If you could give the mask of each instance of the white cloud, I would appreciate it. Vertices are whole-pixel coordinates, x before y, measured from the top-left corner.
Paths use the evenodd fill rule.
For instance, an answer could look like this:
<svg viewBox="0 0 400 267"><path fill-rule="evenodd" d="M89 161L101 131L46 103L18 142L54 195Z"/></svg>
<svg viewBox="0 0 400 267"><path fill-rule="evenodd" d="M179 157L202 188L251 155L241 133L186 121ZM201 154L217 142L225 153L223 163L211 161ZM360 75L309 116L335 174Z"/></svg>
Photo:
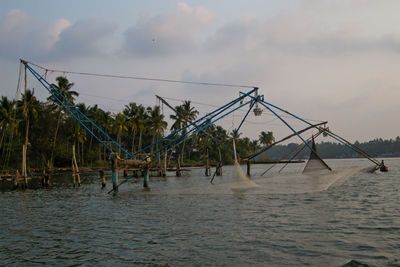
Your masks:
<svg viewBox="0 0 400 267"><path fill-rule="evenodd" d="M10 10L0 22L0 57L7 58L11 58L18 57L18 54L21 54L26 49L31 49L26 44L26 42L32 35L33 28L31 24L36 21L26 13L22 11L18 10Z"/></svg>
<svg viewBox="0 0 400 267"><path fill-rule="evenodd" d="M69 27L71 26L71 22L66 19L63 18L58 20L53 24L49 25L42 33L40 37L43 52L51 50L57 41L58 42L60 39L60 34L64 31Z"/></svg>
<svg viewBox="0 0 400 267"><path fill-rule="evenodd" d="M101 19L93 18L89 19L81 20L69 26L65 27L65 23L60 25L65 29L58 34L58 41L54 43L53 52L56 57L68 57L100 55L104 53L104 43L107 43L114 33L116 29L116 24L108 22Z"/></svg>
<svg viewBox="0 0 400 267"><path fill-rule="evenodd" d="M185 52L196 47L195 38L196 34L204 28L211 21L214 16L212 13L201 7L192 7L184 3L179 3L173 11L169 13L163 14L150 18L146 16L142 16L141 20L134 26L126 30L125 35L125 43L124 48L125 52L139 56L160 55L173 54L179 52Z"/></svg>
<svg viewBox="0 0 400 267"><path fill-rule="evenodd" d="M0 58L14 60L20 58L33 58L37 60L53 60L59 58L73 58L78 56L99 55L105 52L104 44L116 30L116 25L112 23L95 18L80 20L73 24L68 20L63 18L59 19L53 23L46 24L32 17L26 13L20 10L11 10L0 22Z"/></svg>
<svg viewBox="0 0 400 267"><path fill-rule="evenodd" d="M117 26L107 21L92 18L72 23L64 18L48 24L41 23L22 11L15 10L8 13L0 22L0 59L19 58L24 53L49 62L59 60L60 68L89 71L96 67L96 72L223 83L256 85L269 101L292 111L304 117L330 121L334 129L341 129L340 133L354 140L371 132L370 120L379 127L373 131L374 135L363 138L384 137L394 137L400 130L400 125L391 122L398 121L397 115L400 111L398 103L400 83L397 72L400 67L400 17L397 13L400 8L400 1L379 1L357 0L349 1L305 0L295 9L269 17L239 17L216 28L209 35L215 16L211 10L182 3L178 4L170 11L152 17L144 16L117 38L124 38L121 47L114 46L114 51L122 51L123 55L111 52L107 60L97 55L103 55L109 51ZM159 83L155 84L115 81L119 96L130 101L154 102L153 94L182 98L219 105L237 96L240 88L205 87ZM105 86L103 80L96 80L96 93L111 96L116 92L108 90L112 85ZM256 138L260 130L248 124L244 133ZM252 118L266 122L270 117ZM77 87L80 83L79 78L73 77ZM217 14L219 23L224 14ZM268 128L272 126L266 123L260 127ZM113 110L121 108L116 105Z"/></svg>

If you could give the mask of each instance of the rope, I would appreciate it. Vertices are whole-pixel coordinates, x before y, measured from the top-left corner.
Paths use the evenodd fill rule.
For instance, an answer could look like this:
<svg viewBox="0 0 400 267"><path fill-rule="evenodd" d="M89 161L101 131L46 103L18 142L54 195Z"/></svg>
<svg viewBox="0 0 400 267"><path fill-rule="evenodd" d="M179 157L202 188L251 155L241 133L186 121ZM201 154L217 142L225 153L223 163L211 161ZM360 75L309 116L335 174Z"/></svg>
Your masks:
<svg viewBox="0 0 400 267"><path fill-rule="evenodd" d="M88 76L105 77L111 78L128 79L140 80L151 81L167 82L172 83L195 84L196 85L209 85L227 87L251 88L255 88L255 86L247 85L226 84L222 83L201 82L189 81L176 80L170 79L155 78L135 76L128 76L108 74L93 73L85 72L79 72L63 70L49 69L45 68L41 66L28 61L24 61L31 65L47 71L55 72L59 73L68 74L66 73L72 74Z"/></svg>

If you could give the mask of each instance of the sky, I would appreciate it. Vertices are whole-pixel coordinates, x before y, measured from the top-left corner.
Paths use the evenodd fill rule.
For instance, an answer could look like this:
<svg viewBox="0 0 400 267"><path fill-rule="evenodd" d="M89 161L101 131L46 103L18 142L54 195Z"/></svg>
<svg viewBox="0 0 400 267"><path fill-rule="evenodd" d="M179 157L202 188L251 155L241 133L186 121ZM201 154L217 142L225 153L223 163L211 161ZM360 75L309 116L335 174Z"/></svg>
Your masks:
<svg viewBox="0 0 400 267"><path fill-rule="evenodd" d="M47 0L2 0L0 15L0 94L13 98L16 94L20 58L50 69L192 81L258 86L265 100L313 122L328 121L332 131L352 141L366 141L378 138L390 139L400 135L400 74L400 15L400 1L351 0L347 1L311 0L220 0L192 1L152 0L142 1L114 0L59 1ZM237 97L245 88L206 86L80 76L66 73L66 77L75 84L73 88L81 94L76 101L99 106L114 113L119 112L130 102L151 106L158 104L154 95L164 96L174 107L184 100L191 100L194 106L203 115ZM251 114L241 129L244 136L256 139L261 131L273 131L277 139L292 133L278 119L265 110L260 118ZM246 110L238 110L219 123L230 132L238 126ZM34 88L38 98L44 100L49 95L37 81L28 76L28 88ZM296 131L305 128L304 124L287 119ZM60 73L48 73L47 78L52 83ZM169 117L171 111L164 107L164 116Z"/></svg>

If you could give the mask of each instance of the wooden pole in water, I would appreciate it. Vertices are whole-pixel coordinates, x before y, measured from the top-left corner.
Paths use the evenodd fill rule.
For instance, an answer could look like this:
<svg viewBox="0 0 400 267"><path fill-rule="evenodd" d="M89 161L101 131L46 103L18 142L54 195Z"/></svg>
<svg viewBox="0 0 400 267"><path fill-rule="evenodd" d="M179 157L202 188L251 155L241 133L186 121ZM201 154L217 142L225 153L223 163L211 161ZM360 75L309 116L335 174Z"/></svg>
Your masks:
<svg viewBox="0 0 400 267"><path fill-rule="evenodd" d="M222 174L222 159L221 152L220 148L218 148L219 156L219 162L216 169L216 174L217 176L221 176Z"/></svg>
<svg viewBox="0 0 400 267"><path fill-rule="evenodd" d="M118 191L118 173L117 166L118 164L117 159L117 155L113 154L111 160L111 165L112 177L113 189L115 192Z"/></svg>
<svg viewBox="0 0 400 267"><path fill-rule="evenodd" d="M209 151L207 147L206 149L206 163L205 174L206 176L210 176L211 175L210 168L209 155Z"/></svg>
<svg viewBox="0 0 400 267"><path fill-rule="evenodd" d="M179 177L181 176L180 161L180 156L179 154L176 160L176 176Z"/></svg>
<svg viewBox="0 0 400 267"><path fill-rule="evenodd" d="M102 188L105 188L106 186L106 178L103 170L101 170L99 171L100 177L102 180Z"/></svg>
<svg viewBox="0 0 400 267"><path fill-rule="evenodd" d="M22 172L21 170L22 174L22 179L23 177L25 182L24 185L25 189L27 186L27 179L26 162L26 144L27 143L23 144L22 149L22 168L21 166Z"/></svg>
<svg viewBox="0 0 400 267"><path fill-rule="evenodd" d="M165 149L164 155L163 170L163 176L166 176L167 172L167 149Z"/></svg>
<svg viewBox="0 0 400 267"><path fill-rule="evenodd" d="M81 184L80 176L79 171L78 165L76 160L75 149L75 143L72 147L73 161L73 171L74 185L75 187L75 175L76 175L78 182L78 186L82 185Z"/></svg>
<svg viewBox="0 0 400 267"><path fill-rule="evenodd" d="M72 148L72 158L71 162L72 168L72 182L75 188L75 170L74 155L73 157L75 150L75 145L73 145Z"/></svg>
<svg viewBox="0 0 400 267"><path fill-rule="evenodd" d="M250 176L251 176L250 172L251 162L250 164L250 159L248 159L247 162L247 175Z"/></svg>
<svg viewBox="0 0 400 267"><path fill-rule="evenodd" d="M15 178L14 176L13 179L13 189L17 189L18 187L18 179L20 176L20 174L18 170L16 170Z"/></svg>
<svg viewBox="0 0 400 267"><path fill-rule="evenodd" d="M147 163L144 167L143 178L144 178L143 183L143 187L145 188L149 188L149 166Z"/></svg>

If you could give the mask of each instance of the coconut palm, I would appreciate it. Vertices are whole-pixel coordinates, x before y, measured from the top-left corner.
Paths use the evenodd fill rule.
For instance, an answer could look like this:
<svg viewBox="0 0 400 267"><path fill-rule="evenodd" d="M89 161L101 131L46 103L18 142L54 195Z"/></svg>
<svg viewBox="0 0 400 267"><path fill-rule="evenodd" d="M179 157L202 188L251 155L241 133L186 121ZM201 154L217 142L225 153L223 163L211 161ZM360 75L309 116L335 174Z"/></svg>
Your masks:
<svg viewBox="0 0 400 267"><path fill-rule="evenodd" d="M40 110L40 103L36 98L34 95L34 89L31 90L25 90L24 94L22 94L22 98L21 99L18 103L19 108L25 120L25 144L29 144L29 137L28 139L29 134L30 122L31 122L37 119L39 110Z"/></svg>
<svg viewBox="0 0 400 267"><path fill-rule="evenodd" d="M79 94L75 91L70 90L74 85L74 83L69 83L68 79L66 77L60 76L56 78L57 84L52 84L52 88L53 86L64 98L60 96L57 94L55 94L59 100L63 103L67 103L66 99L71 103L73 103L75 96L76 98ZM57 124L53 140L52 148L51 152L51 156L50 163L52 168L53 164L54 156L54 151L59 128L60 127L60 123L62 119L63 113L62 114L63 107L57 99L56 99L53 95L48 98L49 101L53 103L55 107L57 107L57 114L58 119L57 120Z"/></svg>
<svg viewBox="0 0 400 267"><path fill-rule="evenodd" d="M131 152L134 153L135 148L135 139L138 129L139 131L139 151L141 148L142 138L142 134L145 128L146 114L145 109L143 105L137 105L136 103L132 102L127 105L125 105L123 112L126 116L129 121L129 126L131 129L132 133Z"/></svg>
<svg viewBox="0 0 400 267"><path fill-rule="evenodd" d="M197 116L200 113L193 107L191 107L191 101L186 100L182 105L178 106L175 107L176 113L177 114L170 115L170 118L174 120L175 121L172 126L170 130L178 130L186 126L195 120ZM181 154L181 163L183 164L184 155L185 141L186 140L183 140ZM186 134L187 130L183 128L182 133L182 135Z"/></svg>
<svg viewBox="0 0 400 267"><path fill-rule="evenodd" d="M3 141L6 133L9 128L16 129L16 125L15 120L14 111L15 102L13 101L9 101L7 97L3 96L2 95L0 102L0 128L1 132L0 143L0 148L2 147Z"/></svg>
<svg viewBox="0 0 400 267"><path fill-rule="evenodd" d="M152 139L152 143L154 143L156 139L162 137L164 133L164 131L167 127L168 125L166 121L164 121L164 116L160 111L160 106L154 106L154 108L149 107L147 108L147 112L149 116L148 119L150 131L151 131L153 136ZM152 153L153 151L153 146L151 151Z"/></svg>
<svg viewBox="0 0 400 267"><path fill-rule="evenodd" d="M128 122L126 116L122 113L116 113L118 114L114 115L114 119L112 123L113 127L113 130L116 132L117 136L117 141L120 146L121 144L121 138L123 131L129 130L128 129ZM119 147L119 154L121 154L121 150Z"/></svg>
<svg viewBox="0 0 400 267"><path fill-rule="evenodd" d="M262 131L259 136L259 139L260 143L266 146L270 145L271 144L275 141L275 137L274 139L273 134L271 131L266 132Z"/></svg>
<svg viewBox="0 0 400 267"><path fill-rule="evenodd" d="M87 131L82 127L80 123L70 116L67 120L69 120L72 130L70 137L72 139L74 147L77 144L78 160L79 158L80 164L84 164L84 142L87 141Z"/></svg>

